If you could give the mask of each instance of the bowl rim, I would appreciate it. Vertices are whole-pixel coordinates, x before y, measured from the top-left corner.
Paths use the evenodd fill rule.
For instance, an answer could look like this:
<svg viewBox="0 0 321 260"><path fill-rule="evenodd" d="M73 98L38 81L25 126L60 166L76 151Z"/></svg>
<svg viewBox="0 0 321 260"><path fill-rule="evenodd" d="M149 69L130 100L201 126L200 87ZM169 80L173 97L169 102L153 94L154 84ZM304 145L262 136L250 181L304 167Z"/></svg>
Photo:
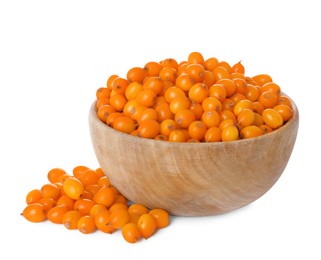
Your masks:
<svg viewBox="0 0 321 260"><path fill-rule="evenodd" d="M257 137L245 139L240 139L233 141L225 142L219 141L221 142L195 142L197 143L189 142L174 142L159 140L144 138L124 133L116 130L109 126L105 123L100 120L97 115L96 100L92 103L90 108L89 115L89 120L94 120L97 125L101 127L122 137L122 139L127 139L131 142L140 143L140 145L144 144L149 145L155 145L155 144L168 147L176 147L178 146L184 148L188 147L191 148L200 147L225 146L223 147L229 146L233 146L236 144L240 144L240 145L251 142L256 141L262 140L270 138L274 135L277 135L290 127L295 123L298 123L299 117L299 111L295 103L289 96L282 92L281 94L287 96L291 103L293 111L293 115L290 120L283 125L279 128L271 132Z"/></svg>

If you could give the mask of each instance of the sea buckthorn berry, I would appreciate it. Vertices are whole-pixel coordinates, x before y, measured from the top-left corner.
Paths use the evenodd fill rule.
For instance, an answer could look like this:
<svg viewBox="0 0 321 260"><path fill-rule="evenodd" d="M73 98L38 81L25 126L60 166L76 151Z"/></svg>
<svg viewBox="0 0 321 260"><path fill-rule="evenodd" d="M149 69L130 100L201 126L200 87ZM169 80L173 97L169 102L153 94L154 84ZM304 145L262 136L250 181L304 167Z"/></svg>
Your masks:
<svg viewBox="0 0 321 260"><path fill-rule="evenodd" d="M106 105L110 105L110 98L100 98L102 99L97 99L96 106L97 112L101 106Z"/></svg>
<svg viewBox="0 0 321 260"><path fill-rule="evenodd" d="M223 139L221 139L221 134L222 130L220 128L216 127L212 127L208 128L205 134L205 138L204 136L205 142L219 142Z"/></svg>
<svg viewBox="0 0 321 260"><path fill-rule="evenodd" d="M148 120L156 120L157 122L158 118L158 114L156 110L151 108L148 108L142 111L138 114L138 118L137 120L140 125L143 121Z"/></svg>
<svg viewBox="0 0 321 260"><path fill-rule="evenodd" d="M215 83L216 82L221 79L229 79L230 77L230 75L228 71L222 66L219 66L215 67L212 71L215 79Z"/></svg>
<svg viewBox="0 0 321 260"><path fill-rule="evenodd" d="M160 124L160 133L163 135L168 137L172 131L178 129L178 126L177 122L176 122L172 119L167 119L163 120Z"/></svg>
<svg viewBox="0 0 321 260"><path fill-rule="evenodd" d="M205 78L205 68L200 64L191 64L187 66L185 70L186 74L190 76L193 81L198 82L202 82Z"/></svg>
<svg viewBox="0 0 321 260"><path fill-rule="evenodd" d="M213 57L211 57L204 61L204 65L205 69L212 71L215 67L217 67L219 63L217 58Z"/></svg>
<svg viewBox="0 0 321 260"><path fill-rule="evenodd" d="M57 204L56 200L55 200L51 198L43 198L39 200L38 203L44 206L45 211L46 215L48 211L53 207L57 205Z"/></svg>
<svg viewBox="0 0 321 260"><path fill-rule="evenodd" d="M237 92L235 93L229 98L235 102L235 104L242 100L246 99L245 95L244 95L240 93Z"/></svg>
<svg viewBox="0 0 321 260"><path fill-rule="evenodd" d="M115 112L110 114L109 114L106 119L106 123L107 125L113 127L114 129L114 123L115 119L119 117L124 116L124 114L120 112Z"/></svg>
<svg viewBox="0 0 321 260"><path fill-rule="evenodd" d="M291 119L293 115L293 109L290 107L286 105L280 104L281 105L276 105L273 109L280 113L281 117L282 115L283 121L287 121Z"/></svg>
<svg viewBox="0 0 321 260"><path fill-rule="evenodd" d="M204 111L204 112L201 119L205 124L208 128L215 126L218 126L220 122L221 121L220 116L218 112L214 110L210 110L208 111Z"/></svg>
<svg viewBox="0 0 321 260"><path fill-rule="evenodd" d="M118 209L124 209L128 210L128 208L127 204L122 203L118 202L115 203L114 201L114 204L110 207L109 208L110 213Z"/></svg>
<svg viewBox="0 0 321 260"><path fill-rule="evenodd" d="M204 111L203 106L202 108L202 104L196 102L192 102L190 107L189 109L195 114L196 120L202 119L201 118Z"/></svg>
<svg viewBox="0 0 321 260"><path fill-rule="evenodd" d="M146 63L144 67L145 71L146 69L147 76L151 77L156 76L158 76L161 69L162 69L162 65L161 64L157 62L152 61L147 63Z"/></svg>
<svg viewBox="0 0 321 260"><path fill-rule="evenodd" d="M106 87L112 91L113 87L113 83L115 79L119 77L118 75L114 74L110 76L109 76L106 83Z"/></svg>
<svg viewBox="0 0 321 260"><path fill-rule="evenodd" d="M175 114L180 111L186 109L188 109L191 105L191 101L188 97L184 96L179 96L175 98L170 102L170 109L173 114Z"/></svg>
<svg viewBox="0 0 321 260"><path fill-rule="evenodd" d="M102 105L98 110L97 114L100 120L104 122L106 122L108 116L112 113L116 112L116 109L111 105Z"/></svg>
<svg viewBox="0 0 321 260"><path fill-rule="evenodd" d="M142 91L138 93L136 99L138 104L147 107L151 107L155 104L157 96L157 95L153 90L149 89L143 89Z"/></svg>
<svg viewBox="0 0 321 260"><path fill-rule="evenodd" d="M134 203L130 205L128 209L129 214L133 214L134 213L140 215L141 215L145 214L149 212L149 209L143 205L138 203Z"/></svg>
<svg viewBox="0 0 321 260"><path fill-rule="evenodd" d="M227 93L226 95L226 91L223 85L219 84L215 84L209 87L209 95L210 97L214 97L218 99L221 103L222 102L226 99Z"/></svg>
<svg viewBox="0 0 321 260"><path fill-rule="evenodd" d="M242 129L240 135L241 138L244 139L250 138L257 137L263 134L262 129L257 126L253 125L249 126L247 126L243 128Z"/></svg>
<svg viewBox="0 0 321 260"><path fill-rule="evenodd" d="M41 222L45 220L46 218L46 213L43 205L39 203L32 203L28 205L27 205L21 214L24 217L29 221L32 222Z"/></svg>
<svg viewBox="0 0 321 260"><path fill-rule="evenodd" d="M260 102L256 101L252 103L253 109L253 111L259 114L262 114L263 110L264 112L264 107Z"/></svg>
<svg viewBox="0 0 321 260"><path fill-rule="evenodd" d="M162 81L169 81L173 83L175 83L177 76L177 72L175 68L171 67L165 67L160 71L159 76Z"/></svg>
<svg viewBox="0 0 321 260"><path fill-rule="evenodd" d="M231 119L235 122L237 121L236 118L235 114L231 111L226 109L222 111L221 110L220 116L221 120Z"/></svg>
<svg viewBox="0 0 321 260"><path fill-rule="evenodd" d="M239 63L234 64L231 68L231 72L236 72L244 74L245 73L245 69L243 65L242 66L241 61L237 62Z"/></svg>
<svg viewBox="0 0 321 260"><path fill-rule="evenodd" d="M186 140L188 140L186 137L185 133L181 130L174 130L170 132L169 138L168 140L172 142L186 142Z"/></svg>
<svg viewBox="0 0 321 260"><path fill-rule="evenodd" d="M94 217L88 215L84 215L86 216L83 216L78 220L77 227L80 232L84 234L88 234L94 232L96 229L95 221Z"/></svg>
<svg viewBox="0 0 321 260"><path fill-rule="evenodd" d="M122 231L122 235L125 240L130 243L135 243L139 241L142 237L141 231L140 230L137 225L138 224L132 223L127 223L127 224L123 226Z"/></svg>
<svg viewBox="0 0 321 260"><path fill-rule="evenodd" d="M178 69L179 65L177 61L175 59L171 58L168 58L164 59L161 63L162 67L164 68L168 67L173 68L176 70Z"/></svg>
<svg viewBox="0 0 321 260"><path fill-rule="evenodd" d="M79 228L78 227L78 222L81 217L81 214L76 210L71 210L67 212L66 212L63 217L62 223L66 228L71 230Z"/></svg>
<svg viewBox="0 0 321 260"><path fill-rule="evenodd" d="M169 225L170 221L169 215L167 211L163 209L156 208L151 210L150 209L149 214L152 215L156 220L156 228L160 229L163 228L167 227Z"/></svg>
<svg viewBox="0 0 321 260"><path fill-rule="evenodd" d="M237 127L235 126L228 126L222 129L222 141L225 142L238 140L239 136L239 132Z"/></svg>
<svg viewBox="0 0 321 260"><path fill-rule="evenodd" d="M222 102L222 110L228 110L232 112L234 111L234 107L236 102L232 99L228 98L226 100Z"/></svg>
<svg viewBox="0 0 321 260"><path fill-rule="evenodd" d="M127 209L125 209L121 208L111 212L109 218L109 224L116 229L120 229L130 221L130 217L129 213Z"/></svg>
<svg viewBox="0 0 321 260"><path fill-rule="evenodd" d="M49 183L48 184L44 184L41 188L41 194L43 198L50 198L57 199L59 197L60 193L60 191L56 184Z"/></svg>
<svg viewBox="0 0 321 260"><path fill-rule="evenodd" d="M113 123L114 129L118 130L119 131L127 134L132 132L136 128L134 119L131 118L126 116L121 116L116 118Z"/></svg>
<svg viewBox="0 0 321 260"><path fill-rule="evenodd" d="M145 69L138 67L134 67L129 70L128 70L127 74L127 78L128 82L135 82L142 83L146 76L147 74Z"/></svg>
<svg viewBox="0 0 321 260"><path fill-rule="evenodd" d="M204 63L204 59L203 55L199 52L191 52L188 56L188 60L187 60L189 64L198 64L203 65Z"/></svg>
<svg viewBox="0 0 321 260"><path fill-rule="evenodd" d="M230 74L232 71L231 65L227 62L225 61L220 61L218 65L219 66L225 68L228 73Z"/></svg>
<svg viewBox="0 0 321 260"><path fill-rule="evenodd" d="M255 82L261 86L262 86L267 83L270 82L272 82L272 78L269 75L265 74L261 74L257 75L252 77L252 78Z"/></svg>
<svg viewBox="0 0 321 260"><path fill-rule="evenodd" d="M68 208L70 210L74 209L74 206L75 200L66 195L62 195L57 201L56 205L59 206L64 206Z"/></svg>
<svg viewBox="0 0 321 260"><path fill-rule="evenodd" d="M115 110L119 112L119 111L123 111L123 109L127 101L126 97L122 94L120 94L116 93L115 95L111 96L110 100L110 104Z"/></svg>
<svg viewBox="0 0 321 260"><path fill-rule="evenodd" d="M79 165L75 167L74 167L72 171L74 177L78 178L82 173L91 168L88 167L83 165Z"/></svg>
<svg viewBox="0 0 321 260"><path fill-rule="evenodd" d="M188 129L189 137L195 140L202 141L204 139L206 131L207 131L207 127L204 122L200 121L194 121L189 125Z"/></svg>
<svg viewBox="0 0 321 260"><path fill-rule="evenodd" d="M206 97L202 102L202 107L204 111L215 111L220 112L222 109L222 105L219 99L215 97Z"/></svg>
<svg viewBox="0 0 321 260"><path fill-rule="evenodd" d="M265 108L272 108L277 105L279 101L278 99L278 95L272 92L268 91L262 93L261 94L258 100L264 107Z"/></svg>
<svg viewBox="0 0 321 260"><path fill-rule="evenodd" d="M234 78L233 80L235 83L236 87L236 91L241 94L245 95L247 91L247 84L248 84L245 79L239 78Z"/></svg>
<svg viewBox="0 0 321 260"><path fill-rule="evenodd" d="M264 124L260 126L260 130L261 129L263 134L266 134L272 132L273 130L271 127L265 124Z"/></svg>
<svg viewBox="0 0 321 260"><path fill-rule="evenodd" d="M211 71L207 70L205 70L205 76L203 82L205 84L209 87L213 85L215 83L215 79L214 75Z"/></svg>
<svg viewBox="0 0 321 260"><path fill-rule="evenodd" d="M89 199L79 199L75 201L74 206L74 210L76 210L82 215L89 215L90 213L91 208L95 205L95 202Z"/></svg>
<svg viewBox="0 0 321 260"><path fill-rule="evenodd" d="M89 169L85 171L78 176L77 179L79 179L83 185L85 187L89 185L96 184L99 178L99 177L95 171L96 170Z"/></svg>
<svg viewBox="0 0 321 260"><path fill-rule="evenodd" d="M258 100L258 99L260 95L260 91L261 91L258 86L256 86L251 84L247 84L247 88L245 93L245 97L248 99L253 102Z"/></svg>
<svg viewBox="0 0 321 260"><path fill-rule="evenodd" d="M106 87L101 87L97 89L96 92L96 98L98 99L105 98L109 98L110 96L110 94L111 90Z"/></svg>
<svg viewBox="0 0 321 260"><path fill-rule="evenodd" d="M268 82L264 84L261 88L261 92L267 92L265 91L276 93L274 94L280 95L281 91L280 86L273 82Z"/></svg>
<svg viewBox="0 0 321 260"><path fill-rule="evenodd" d="M170 109L170 105L167 103L161 103L155 107L155 109L158 114L158 122L161 122L167 119L172 119L174 118L174 114L172 113Z"/></svg>
<svg viewBox="0 0 321 260"><path fill-rule="evenodd" d="M66 172L64 169L60 168L54 168L50 170L47 175L48 180L52 183L54 183L58 182L60 176L67 173Z"/></svg>
<svg viewBox="0 0 321 260"><path fill-rule="evenodd" d="M263 111L262 116L264 123L269 126L273 129L275 129L281 127L283 124L283 119L280 113L274 109L268 108Z"/></svg>
<svg viewBox="0 0 321 260"><path fill-rule="evenodd" d="M246 99L242 100L236 103L234 107L234 114L237 116L242 110L247 109L253 110L253 105L251 101Z"/></svg>
<svg viewBox="0 0 321 260"><path fill-rule="evenodd" d="M281 95L279 98L279 104L282 105L286 105L290 107L291 109L292 107L292 105L290 100L287 96Z"/></svg>
<svg viewBox="0 0 321 260"><path fill-rule="evenodd" d="M170 87L165 91L164 96L167 103L170 104L172 100L180 96L186 96L184 91L181 89L177 87L173 86L171 87Z"/></svg>
<svg viewBox="0 0 321 260"><path fill-rule="evenodd" d="M261 114L254 112L255 118L253 124L253 125L258 126L260 126L264 124L264 122Z"/></svg>
<svg viewBox="0 0 321 260"><path fill-rule="evenodd" d="M255 83L255 81L248 77L247 78L244 74L237 72L232 72L231 75L231 79L241 78L242 79L246 80L247 83L255 85L258 83ZM249 78L250 80L247 79Z"/></svg>
<svg viewBox="0 0 321 260"><path fill-rule="evenodd" d="M112 83L112 91L113 91L118 94L124 95L127 87L129 84L128 80L120 77L116 77Z"/></svg>
<svg viewBox="0 0 321 260"><path fill-rule="evenodd" d="M150 77L144 81L143 85L143 89L149 89L153 91L158 95L163 91L163 83L160 77Z"/></svg>
<svg viewBox="0 0 321 260"><path fill-rule="evenodd" d="M221 79L217 81L216 80L216 84L220 84L221 85L225 88L227 98L228 97L229 97L233 95L236 91L236 84L232 79L226 78L222 78L224 79Z"/></svg>
<svg viewBox="0 0 321 260"><path fill-rule="evenodd" d="M242 126L243 127L249 126L254 124L255 118L255 113L250 109L243 109L237 116L237 120L238 124Z"/></svg>
<svg viewBox="0 0 321 260"><path fill-rule="evenodd" d="M235 121L232 119L226 119L224 120L223 120L220 122L218 127L221 129L222 129L229 126L236 126L236 119Z"/></svg>
<svg viewBox="0 0 321 260"><path fill-rule="evenodd" d="M158 121L151 119L147 119L149 120L144 120L138 127L138 134L140 137L152 139L156 137L160 132L160 125Z"/></svg>
<svg viewBox="0 0 321 260"><path fill-rule="evenodd" d="M195 114L189 109L179 110L175 115L175 120L178 125L182 128L188 128L188 127L196 118L195 119Z"/></svg>
<svg viewBox="0 0 321 260"><path fill-rule="evenodd" d="M95 226L96 224L97 229L103 232L108 234L112 234L115 230L115 228L110 225L109 220L110 214L109 210L105 209L100 209L102 210L97 211L95 215L93 216L95 221Z"/></svg>
<svg viewBox="0 0 321 260"><path fill-rule="evenodd" d="M99 204L96 203L91 209L89 215L95 217L95 216L98 212L102 210L106 210L108 211L107 207L103 206L105 205Z"/></svg>
<svg viewBox="0 0 321 260"><path fill-rule="evenodd" d="M80 198L81 198L84 192L84 186L77 178L71 177L65 180L63 184L63 190L66 195L72 199L76 200Z"/></svg>
<svg viewBox="0 0 321 260"><path fill-rule="evenodd" d="M188 97L194 102L201 103L207 96L208 98L209 91L207 85L203 83L197 83L193 85L188 92Z"/></svg>
<svg viewBox="0 0 321 260"><path fill-rule="evenodd" d="M62 224L63 222L63 216L69 211L67 207L63 206L53 206L47 213L47 219L51 222L57 224Z"/></svg>
<svg viewBox="0 0 321 260"><path fill-rule="evenodd" d="M105 207L109 207L114 203L115 199L115 190L110 187L106 187L104 186L100 188L94 196L93 201L96 203L104 205Z"/></svg>
<svg viewBox="0 0 321 260"><path fill-rule="evenodd" d="M151 214L145 213L147 214L144 214L139 217L137 225L142 235L145 239L147 239L152 236L155 232L156 230L157 222L155 218Z"/></svg>
<svg viewBox="0 0 321 260"><path fill-rule="evenodd" d="M26 203L29 204L36 203L40 201L43 197L41 191L39 189L36 189L29 191L26 197Z"/></svg>
<svg viewBox="0 0 321 260"><path fill-rule="evenodd" d="M129 84L125 91L125 96L127 100L132 100L136 98L138 93L142 91L143 89L143 85L140 83L137 82L133 82Z"/></svg>
<svg viewBox="0 0 321 260"><path fill-rule="evenodd" d="M176 81L175 86L183 90L184 91L189 91L189 90L195 83L195 81L187 74L180 74L176 79Z"/></svg>

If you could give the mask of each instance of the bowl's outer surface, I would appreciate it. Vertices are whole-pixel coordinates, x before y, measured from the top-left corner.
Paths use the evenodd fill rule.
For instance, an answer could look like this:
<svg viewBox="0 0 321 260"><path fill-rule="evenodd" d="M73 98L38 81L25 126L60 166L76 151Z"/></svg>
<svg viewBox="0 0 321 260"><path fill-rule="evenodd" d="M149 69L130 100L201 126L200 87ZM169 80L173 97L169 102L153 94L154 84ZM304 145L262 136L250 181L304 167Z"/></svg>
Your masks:
<svg viewBox="0 0 321 260"><path fill-rule="evenodd" d="M171 215L192 216L199 216L220 214L234 210L249 204L265 194L277 181L284 170L291 155L296 139L299 123L299 113L293 102L294 114L292 119L279 129L271 133L255 138L231 142L209 143L176 143L165 141L156 141L133 136L116 131L99 120L94 103L90 109L89 122L90 132L93 146L98 162L112 183L125 197L134 202L141 203L150 208L162 208L168 210Z"/></svg>

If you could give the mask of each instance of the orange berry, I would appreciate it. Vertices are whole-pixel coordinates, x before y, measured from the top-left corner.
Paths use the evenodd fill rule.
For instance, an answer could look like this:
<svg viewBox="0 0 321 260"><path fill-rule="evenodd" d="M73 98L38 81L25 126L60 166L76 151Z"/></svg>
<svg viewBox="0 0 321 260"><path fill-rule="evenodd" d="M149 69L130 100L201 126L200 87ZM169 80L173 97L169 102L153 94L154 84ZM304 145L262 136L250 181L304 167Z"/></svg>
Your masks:
<svg viewBox="0 0 321 260"><path fill-rule="evenodd" d="M144 120L138 127L138 134L140 137L152 139L160 133L160 125L158 121L151 119L147 119L149 120Z"/></svg>
<svg viewBox="0 0 321 260"><path fill-rule="evenodd" d="M142 235L145 239L147 239L152 236L155 232L156 230L157 222L155 218L151 214L145 213L147 214L144 214L139 217L137 225Z"/></svg>
<svg viewBox="0 0 321 260"><path fill-rule="evenodd" d="M170 220L168 212L166 210L162 209L155 208L155 209L150 210L149 214L153 216L156 220L156 228L163 228L168 226L170 222Z"/></svg>
<svg viewBox="0 0 321 260"><path fill-rule="evenodd" d="M84 215L86 216L83 216L78 220L77 227L80 232L84 234L88 234L94 232L96 228L95 221L94 217L88 215Z"/></svg>
<svg viewBox="0 0 321 260"><path fill-rule="evenodd" d="M142 235L140 230L137 225L138 224L132 223L127 223L127 224L123 226L122 231L122 235L125 240L130 243L135 243L139 241L141 239Z"/></svg>
<svg viewBox="0 0 321 260"><path fill-rule="evenodd" d="M39 203L32 203L28 205L27 205L21 214L24 217L29 221L32 222L41 222L45 220L46 218L46 214L45 209L43 205Z"/></svg>
<svg viewBox="0 0 321 260"><path fill-rule="evenodd" d="M75 177L71 177L67 179L66 179L63 184L63 190L66 195L72 199L76 200L80 198L83 195L84 191L84 187L82 183L76 178Z"/></svg>
<svg viewBox="0 0 321 260"><path fill-rule="evenodd" d="M114 203L115 199L115 190L110 187L101 187L94 196L93 200L96 204L97 203L101 204L107 207L109 207Z"/></svg>

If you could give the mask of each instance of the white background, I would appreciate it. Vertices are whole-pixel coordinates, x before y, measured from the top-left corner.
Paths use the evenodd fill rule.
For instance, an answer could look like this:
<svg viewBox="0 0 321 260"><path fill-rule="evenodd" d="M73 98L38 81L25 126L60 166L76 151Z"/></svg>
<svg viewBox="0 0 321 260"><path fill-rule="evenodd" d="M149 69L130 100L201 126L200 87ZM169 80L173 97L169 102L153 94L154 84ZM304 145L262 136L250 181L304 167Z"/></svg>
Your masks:
<svg viewBox="0 0 321 260"><path fill-rule="evenodd" d="M320 10L316 1L309 0L301 1L138 1L0 1L0 121L1 182L0 189L0 232L1 242L0 259L15 259L22 256L27 259L117 259L127 257L131 259L251 259L320 259L321 226L320 201L321 196L320 179L320 68ZM279 180L269 192L249 206L228 214L205 217L172 217L170 226L149 239L133 245L124 241L119 232L110 236L101 232L85 235L48 222L32 224L19 215L25 206L25 196L27 192L46 183L47 172L54 167L60 167L70 172L77 164L94 168L98 166L91 144L87 120L89 108L95 97L96 88L104 85L109 75L118 74L123 76L130 67L143 65L148 61L172 57L179 61L184 60L191 51L199 51L207 58L213 56L231 63L242 61L249 76L267 72L296 103L300 111L300 126L296 144L287 167Z"/></svg>

